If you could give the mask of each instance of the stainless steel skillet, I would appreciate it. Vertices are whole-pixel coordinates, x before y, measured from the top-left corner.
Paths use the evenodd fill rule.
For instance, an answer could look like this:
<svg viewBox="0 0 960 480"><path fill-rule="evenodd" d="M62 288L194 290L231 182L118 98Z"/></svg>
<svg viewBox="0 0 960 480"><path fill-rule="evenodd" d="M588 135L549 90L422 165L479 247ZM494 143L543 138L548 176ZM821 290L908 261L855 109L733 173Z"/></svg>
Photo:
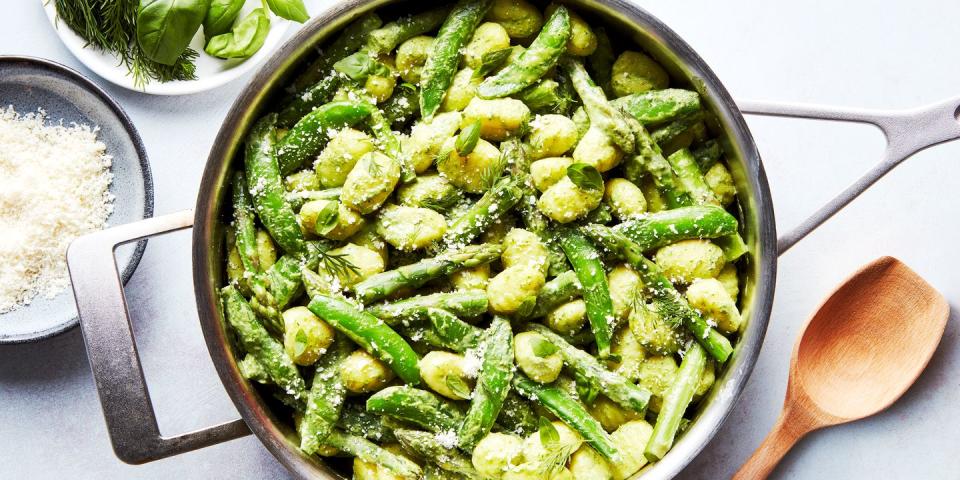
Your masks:
<svg viewBox="0 0 960 480"><path fill-rule="evenodd" d="M353 0L341 3L313 20L273 56L242 92L225 119L207 162L195 211L187 211L113 228L79 240L67 252L85 340L115 452L124 462L142 463L254 433L297 478L343 478L320 460L302 455L287 421L275 417L264 398L240 376L215 293L222 282L222 223L228 171L252 122L271 107L293 73L314 54L314 48L361 13L389 6L400 12L419 10L434 2L391 0ZM675 33L643 9L625 1L570 0L571 4L595 25L599 24L646 49L670 70L675 84L697 89L721 126L720 133L739 192L743 235L751 249L742 271L743 310L747 320L732 358L718 377L716 386L702 405L695 422L663 460L642 473L643 478L671 478L679 472L698 454L718 430L745 385L761 347L773 299L777 257L843 207L896 165L922 148L960 137L960 123L955 119L960 98L912 111L886 112L744 102L738 106L703 60ZM161 437L148 394L112 256L115 245L193 226L194 287L200 321L212 360L242 419L174 437ZM885 131L889 145L884 159L876 167L796 229L777 239L771 198L760 156L742 114L749 113L872 123Z"/></svg>

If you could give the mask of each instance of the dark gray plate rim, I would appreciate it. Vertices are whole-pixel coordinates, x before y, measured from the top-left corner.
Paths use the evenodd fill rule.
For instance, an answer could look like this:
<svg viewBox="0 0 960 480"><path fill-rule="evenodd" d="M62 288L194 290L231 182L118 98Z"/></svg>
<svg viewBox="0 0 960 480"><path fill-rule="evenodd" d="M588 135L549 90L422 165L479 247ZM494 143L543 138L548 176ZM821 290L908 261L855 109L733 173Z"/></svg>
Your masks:
<svg viewBox="0 0 960 480"><path fill-rule="evenodd" d="M96 97L113 111L121 122L135 147L139 163L143 173L144 191L144 204L143 219L150 218L154 215L154 187L151 169L143 142L130 118L118 103L105 91L89 79L74 69L50 60L36 57L24 56L0 55L0 65L11 63L26 63L42 69L57 71L73 81L77 86ZM49 338L65 332L77 326L80 319L76 316L54 327L28 334L0 337L0 344L16 344L34 342ZM140 263L148 240L140 240L137 245L130 259L121 272L121 281L125 286Z"/></svg>

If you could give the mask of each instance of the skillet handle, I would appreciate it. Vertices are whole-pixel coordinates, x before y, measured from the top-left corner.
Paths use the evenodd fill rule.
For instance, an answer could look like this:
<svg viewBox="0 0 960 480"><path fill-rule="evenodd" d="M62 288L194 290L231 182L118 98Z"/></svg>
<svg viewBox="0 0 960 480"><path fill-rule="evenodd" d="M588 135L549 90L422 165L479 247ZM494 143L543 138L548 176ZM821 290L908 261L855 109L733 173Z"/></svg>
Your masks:
<svg viewBox="0 0 960 480"><path fill-rule="evenodd" d="M161 435L142 369L113 252L117 246L152 236L190 228L193 224L193 212L188 210L110 228L81 237L72 242L67 251L67 261L87 352L114 452L122 461L132 464L140 464L220 443L247 435L251 432L241 419L171 437Z"/></svg>
<svg viewBox="0 0 960 480"><path fill-rule="evenodd" d="M960 96L921 107L904 110L876 110L797 104L749 101L737 102L742 112L746 114L836 121L871 124L879 128L885 134L886 146L882 159L862 176L815 213L778 239L778 254L782 254L842 209L895 167L914 154L929 147L960 138L960 122L957 117L960 112Z"/></svg>

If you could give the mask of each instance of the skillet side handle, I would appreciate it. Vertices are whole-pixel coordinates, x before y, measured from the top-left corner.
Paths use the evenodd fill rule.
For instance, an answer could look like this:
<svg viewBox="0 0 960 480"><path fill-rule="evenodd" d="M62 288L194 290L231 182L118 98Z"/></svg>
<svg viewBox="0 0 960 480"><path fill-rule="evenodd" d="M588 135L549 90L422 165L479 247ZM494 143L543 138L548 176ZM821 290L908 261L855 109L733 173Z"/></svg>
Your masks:
<svg viewBox="0 0 960 480"><path fill-rule="evenodd" d="M875 110L815 105L749 101L737 101L739 107L744 114L871 124L880 129L886 137L886 148L881 160L812 215L778 239L778 253L781 255L845 207L894 168L914 154L929 147L960 138L960 122L957 117L960 112L960 96L917 108L904 110Z"/></svg>
<svg viewBox="0 0 960 480"><path fill-rule="evenodd" d="M123 461L130 464L141 464L242 437L251 432L241 419L171 437L163 437L160 432L143 373L113 252L117 246L152 236L190 228L193 224L193 212L188 210L110 228L81 237L72 242L67 251L67 261L87 352L114 452Z"/></svg>

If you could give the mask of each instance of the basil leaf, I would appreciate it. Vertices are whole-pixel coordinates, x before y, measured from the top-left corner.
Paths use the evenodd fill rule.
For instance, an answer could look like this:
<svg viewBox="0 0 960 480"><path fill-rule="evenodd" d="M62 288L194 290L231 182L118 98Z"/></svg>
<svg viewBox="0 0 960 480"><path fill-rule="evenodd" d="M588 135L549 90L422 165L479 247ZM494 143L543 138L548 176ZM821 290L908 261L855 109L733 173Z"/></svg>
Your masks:
<svg viewBox="0 0 960 480"><path fill-rule="evenodd" d="M532 348L533 352L537 357L544 358L557 353L559 350L557 346L543 338L539 337L534 339L532 343Z"/></svg>
<svg viewBox="0 0 960 480"><path fill-rule="evenodd" d="M294 355L298 357L305 353L309 343L309 337L303 329L298 329L298 330L295 336L294 349Z"/></svg>
<svg viewBox="0 0 960 480"><path fill-rule="evenodd" d="M585 163L574 163L567 168L567 175L574 184L581 189L588 191L602 191L604 187L603 179L597 168Z"/></svg>
<svg viewBox="0 0 960 480"><path fill-rule="evenodd" d="M555 448L559 445L560 439L559 433L554 425L546 418L541 416L539 419L539 423L538 432L540 441L547 451L549 451L553 448Z"/></svg>
<svg viewBox="0 0 960 480"><path fill-rule="evenodd" d="M333 66L334 70L343 74L358 82L362 82L372 75L386 76L391 74L390 69L383 64L375 60L366 51L359 51L336 62Z"/></svg>
<svg viewBox="0 0 960 480"><path fill-rule="evenodd" d="M237 19L246 0L211 0L209 8L203 22L203 29L205 38L208 42L214 37L229 32Z"/></svg>
<svg viewBox="0 0 960 480"><path fill-rule="evenodd" d="M475 148L478 142L480 136L481 124L480 120L476 120L460 131L455 143L456 152L461 156L469 155Z"/></svg>
<svg viewBox="0 0 960 480"><path fill-rule="evenodd" d="M317 215L314 230L319 235L324 235L336 228L339 222L339 202L337 201L330 200L326 202Z"/></svg>
<svg viewBox="0 0 960 480"><path fill-rule="evenodd" d="M445 378L446 385L452 393L461 398L470 398L472 393L471 390L467 384L460 376L453 374L448 374Z"/></svg>
<svg viewBox="0 0 960 480"><path fill-rule="evenodd" d="M173 65L187 48L206 17L211 0L142 0L137 13L136 26L137 40L144 54L151 60L166 65Z"/></svg>
<svg viewBox="0 0 960 480"><path fill-rule="evenodd" d="M299 23L305 23L310 17L302 0L265 0L270 10L279 17L295 21Z"/></svg>
<svg viewBox="0 0 960 480"><path fill-rule="evenodd" d="M210 55L221 58L246 58L251 56L261 48L269 32L270 24L269 18L263 7L254 10L247 16L236 24L231 32L219 35L211 39L206 46L205 51Z"/></svg>
<svg viewBox="0 0 960 480"><path fill-rule="evenodd" d="M481 56L481 65L473 72L472 77L473 79L484 77L491 73L503 65L513 51L513 47L508 47L503 49L485 53Z"/></svg>

